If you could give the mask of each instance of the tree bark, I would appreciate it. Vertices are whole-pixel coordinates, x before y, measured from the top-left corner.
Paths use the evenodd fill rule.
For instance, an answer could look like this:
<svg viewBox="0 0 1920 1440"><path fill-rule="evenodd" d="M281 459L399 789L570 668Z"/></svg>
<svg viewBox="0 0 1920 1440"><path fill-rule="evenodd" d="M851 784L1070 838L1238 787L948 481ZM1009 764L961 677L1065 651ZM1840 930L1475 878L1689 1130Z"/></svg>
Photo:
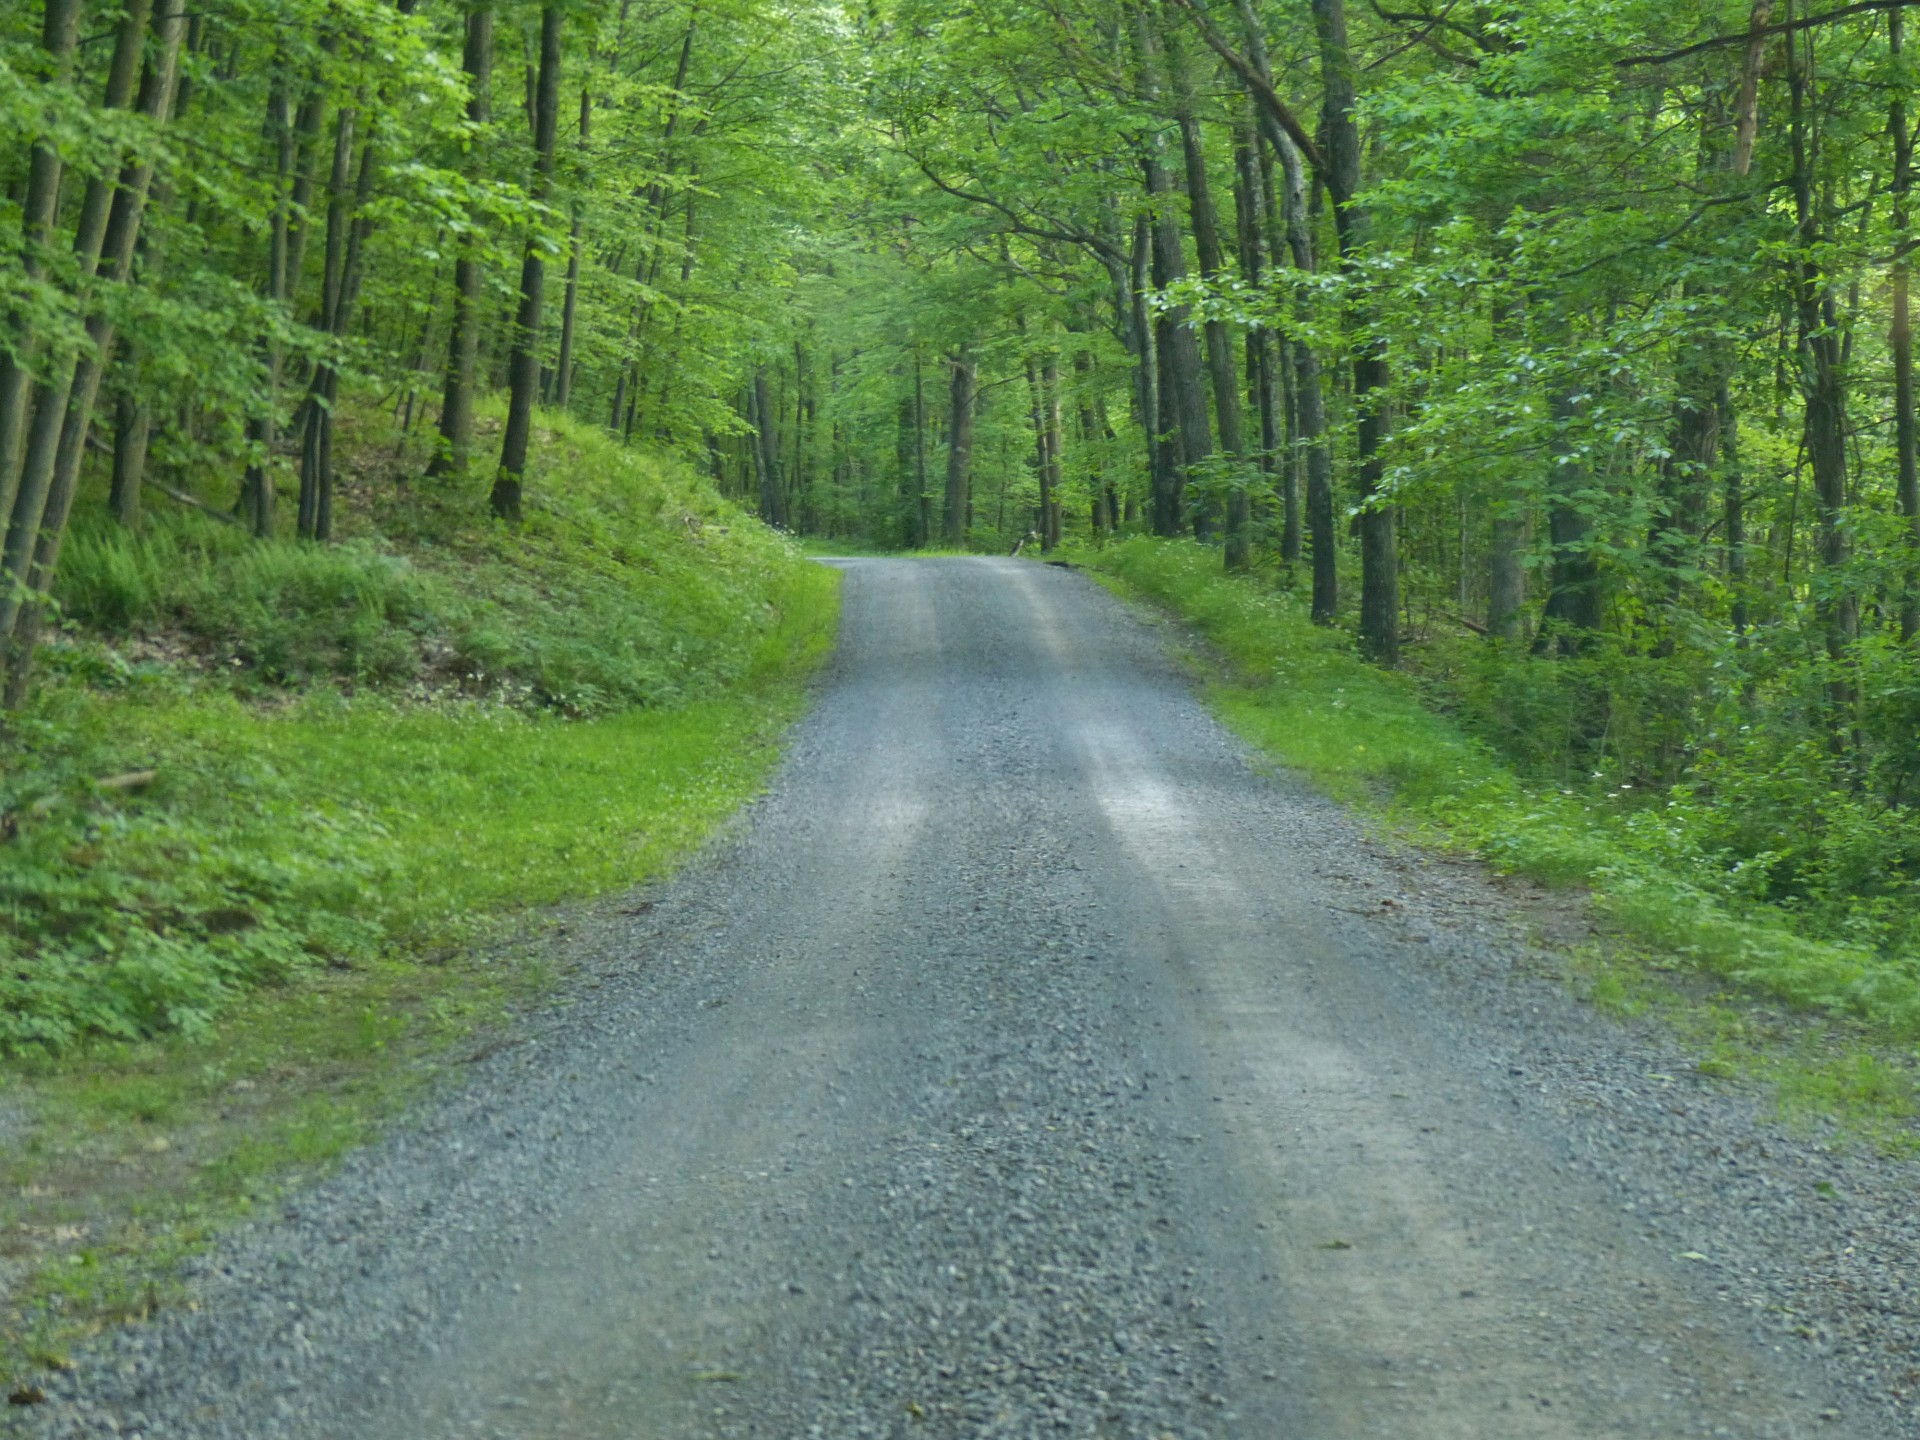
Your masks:
<svg viewBox="0 0 1920 1440"><path fill-rule="evenodd" d="M951 377L948 437L949 447L945 489L945 542L949 547L962 548L966 545L970 505L971 466L977 398L977 363L970 349L964 349L950 360Z"/></svg>
<svg viewBox="0 0 1920 1440"><path fill-rule="evenodd" d="M1191 222L1201 274L1206 281L1218 281L1225 271L1225 257L1207 171L1203 137L1182 85L1176 87ZM1221 452L1230 462L1244 459L1245 449L1241 393L1230 333L1224 320L1209 317L1204 324L1205 349ZM1249 504L1245 485L1237 476L1226 501L1224 563L1228 569L1243 568L1250 563Z"/></svg>
<svg viewBox="0 0 1920 1440"><path fill-rule="evenodd" d="M110 511L121 526L130 530L137 528L141 518L141 492L145 476L151 430L151 409L133 391L130 385L115 398L115 424L109 501Z"/></svg>
<svg viewBox="0 0 1920 1440"><path fill-rule="evenodd" d="M276 155L274 203L270 226L266 294L270 306L283 310L289 298L290 191L297 162L297 146L285 63L281 59L269 84L267 104L267 132L272 140ZM247 419L246 433L252 452L242 481L240 503L241 514L256 537L271 536L274 524L273 451L278 439L278 405L283 366L282 347L276 333L263 337L258 348L267 383L259 412Z"/></svg>
<svg viewBox="0 0 1920 1440"><path fill-rule="evenodd" d="M1917 432L1910 310L1910 263L1907 251L1913 162L1913 134L1909 127L1902 78L1891 92L1889 126L1894 146L1892 223L1895 252L1891 278L1892 297L1890 339L1894 368L1898 506L1903 521L1908 554L1903 581L1899 621L1901 640L1910 643L1920 632L1920 436ZM1898 69L1903 63L1903 13L1896 9L1889 14L1890 46Z"/></svg>
<svg viewBox="0 0 1920 1440"><path fill-rule="evenodd" d="M20 478L19 469L32 360L41 347L34 336L23 333L25 320L17 314L7 317L8 332L21 337L18 359L11 349L0 355L0 521L11 514ZM22 275L30 284L43 276L58 204L63 164L59 150L50 138L42 138L32 149L22 217ZM45 54L45 83L50 94L65 88L72 70L82 0L46 0L40 43Z"/></svg>
<svg viewBox="0 0 1920 1440"><path fill-rule="evenodd" d="M581 203L577 199L573 207L569 244L569 260L563 305L561 334L555 373L554 405L563 411L569 405L571 387L584 213ZM583 85L581 92L579 116L579 150L583 172L590 139L591 107L591 89Z"/></svg>
<svg viewBox="0 0 1920 1440"><path fill-rule="evenodd" d="M496 517L516 524L522 516L524 478L531 437L533 410L539 387L545 273L544 254L536 238L530 237L525 248L509 369L510 399L500 461L490 497L490 508ZM543 205L552 195L558 122L563 8L552 2L542 8L539 77L532 113L536 163L531 197Z"/></svg>
<svg viewBox="0 0 1920 1440"><path fill-rule="evenodd" d="M1325 179L1333 205L1343 267L1353 282L1355 297L1349 309L1354 407L1357 413L1357 489L1359 497L1362 580L1359 637L1362 648L1384 667L1398 664L1399 620L1396 507L1380 495L1383 472L1381 449L1388 432L1387 389L1390 377L1384 341L1370 333L1374 318L1359 268L1367 244L1369 215L1356 198L1362 186L1362 153L1355 113L1356 99L1343 0L1311 0L1319 40L1324 94Z"/></svg>
<svg viewBox="0 0 1920 1440"><path fill-rule="evenodd" d="M1250 327L1244 341L1247 387L1260 430L1259 468L1269 490L1283 497L1283 514L1293 513L1296 523L1293 559L1298 557L1297 506L1285 504L1286 479L1281 472L1279 458L1282 440L1276 383L1273 332L1262 324ZM1257 289L1265 286L1267 261L1263 248L1267 231L1265 211L1266 192L1258 161L1258 140L1249 120L1237 121L1234 136L1236 234L1240 270L1247 283ZM1244 531L1251 524L1251 505L1243 507L1239 520ZM1235 517L1229 513L1229 565L1236 563L1231 548ZM1251 563L1250 539L1237 563Z"/></svg>
<svg viewBox="0 0 1920 1440"><path fill-rule="evenodd" d="M1848 669L1858 635L1859 601L1841 575L1851 557L1842 340L1836 303L1820 255L1828 238L1823 204L1816 198L1807 112L1814 83L1811 67L1800 63L1798 42L1790 41L1788 75L1792 109L1790 132L1792 189L1800 254L1794 263L1792 282L1801 357L1805 452L1812 472L1818 513L1820 559L1828 581L1816 589L1816 606L1833 672L1828 686L1834 748L1850 748L1856 690Z"/></svg>
<svg viewBox="0 0 1920 1440"><path fill-rule="evenodd" d="M48 379L32 386L32 408L18 471L0 490L12 489L12 500L0 563L0 672L24 671L11 642L17 620L28 610L35 551L45 523L50 519L73 403L83 400L89 413L94 399L84 391L90 370L97 390L99 351L86 360L70 343L53 357ZM98 332L111 335L111 327L94 309L97 276L118 192L114 179L99 175L88 180L77 221L72 264L75 292L91 341ZM148 0L128 0L118 27L102 108L123 110L134 102L150 7Z"/></svg>
<svg viewBox="0 0 1920 1440"><path fill-rule="evenodd" d="M784 506L784 493L779 474L778 451L766 367L762 365L756 368L749 398L749 417L754 427L752 454L757 485L760 518L769 525L784 526L787 518Z"/></svg>
<svg viewBox="0 0 1920 1440"><path fill-rule="evenodd" d="M1158 311L1156 325L1161 374L1162 423L1174 422L1179 463L1154 501L1155 533L1170 537L1183 529L1186 472L1212 455L1212 440L1199 342L1191 322L1191 307L1180 305ZM1142 160L1145 187L1151 207L1153 278L1155 286L1163 290L1187 278L1184 243L1177 210L1179 193L1163 160L1163 140L1157 130L1150 132L1143 143ZM1157 102L1161 90L1158 40L1143 9L1136 11L1143 87L1149 105Z"/></svg>
<svg viewBox="0 0 1920 1440"><path fill-rule="evenodd" d="M298 509L296 532L302 540L325 541L330 533L332 475L331 455L333 406L337 397L338 368L332 357L323 357L316 365L302 410L303 424ZM331 341L345 330L344 294L347 275L347 254L353 222L353 192L349 190L358 107L342 107L336 114L333 158L330 172L322 298L314 328Z"/></svg>
<svg viewBox="0 0 1920 1440"><path fill-rule="evenodd" d="M1147 300L1151 287L1151 222L1145 214L1137 216L1129 258L1128 311L1134 340L1136 396L1147 461L1149 508L1156 533L1161 533L1159 521L1163 503L1177 507L1177 502L1164 502L1162 497L1175 492L1178 483L1169 448L1163 438L1162 400L1164 395L1156 324Z"/></svg>
<svg viewBox="0 0 1920 1440"><path fill-rule="evenodd" d="M1338 606L1338 538L1334 518L1332 455L1327 430L1321 369L1317 355L1305 340L1293 336L1283 341L1291 377L1290 391L1295 423L1289 437L1298 468L1304 468L1305 530L1312 557L1311 618L1316 624L1333 624ZM1279 218L1285 229L1285 246L1295 268L1307 275L1316 271L1316 259L1308 198L1305 157L1296 139L1266 104L1256 106L1260 132L1280 164ZM1235 0L1247 48L1247 71L1271 92L1272 76L1263 32L1250 0Z"/></svg>
<svg viewBox="0 0 1920 1440"><path fill-rule="evenodd" d="M438 425L439 440L426 475L464 480L471 466L477 362L483 311L484 272L475 245L464 243L455 263L454 302L442 403ZM466 117L474 127L485 127L491 122L491 82L494 36L494 12L490 2L470 8L465 18L463 65L470 86Z"/></svg>
<svg viewBox="0 0 1920 1440"><path fill-rule="evenodd" d="M40 512L29 531L17 565L14 529L10 527L6 549L5 600L0 606L0 635L9 636L3 704L15 709L23 700L44 612L43 596L57 567L102 377L113 356L117 331L111 318L96 311L87 322L89 346L76 368L65 402L54 466ZM122 288L129 283L155 166L151 159L136 160L121 169L104 232L97 251L111 285ZM186 26L185 0L163 0L155 25L155 52L137 97L140 111L159 126L169 118L177 89L179 52ZM24 519L16 510L14 527Z"/></svg>
<svg viewBox="0 0 1920 1440"><path fill-rule="evenodd" d="M1551 645L1557 654L1569 657L1584 653L1601 624L1603 606L1598 559L1594 549L1595 525L1591 511L1592 481L1572 431L1584 409L1585 393L1567 392L1554 397L1553 475L1549 489L1550 590L1544 606L1544 622L1535 642L1536 653Z"/></svg>
<svg viewBox="0 0 1920 1440"><path fill-rule="evenodd" d="M916 349L914 360L914 453L913 460L916 491L914 548L922 548L929 544L933 530L932 499L928 484L927 451L927 418L924 393L922 357Z"/></svg>

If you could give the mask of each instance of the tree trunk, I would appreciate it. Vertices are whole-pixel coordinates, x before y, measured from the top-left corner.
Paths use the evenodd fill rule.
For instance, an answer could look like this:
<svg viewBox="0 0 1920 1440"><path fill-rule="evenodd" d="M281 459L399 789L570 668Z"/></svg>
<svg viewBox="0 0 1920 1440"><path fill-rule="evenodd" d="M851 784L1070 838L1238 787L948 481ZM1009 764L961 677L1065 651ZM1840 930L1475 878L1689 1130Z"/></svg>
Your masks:
<svg viewBox="0 0 1920 1440"><path fill-rule="evenodd" d="M1395 507L1380 495L1383 462L1380 451L1388 431L1387 390L1390 376L1383 341L1369 334L1374 317L1360 269L1367 241L1369 215L1356 199L1362 184L1362 151L1354 114L1356 99L1343 0L1311 0L1319 40L1324 93L1325 179L1334 206L1342 263L1355 289L1348 316L1352 335L1353 400L1357 416L1357 489L1359 498L1362 577L1359 635L1362 648L1383 666L1397 665L1399 642L1398 566Z"/></svg>
<svg viewBox="0 0 1920 1440"><path fill-rule="evenodd" d="M1728 588L1731 594L1730 620L1743 647L1750 622L1746 582L1747 563L1744 479L1738 446L1737 421L1729 386L1723 383L1720 394L1721 425L1719 430L1722 455L1726 569Z"/></svg>
<svg viewBox="0 0 1920 1440"><path fill-rule="evenodd" d="M913 459L916 490L914 548L922 548L929 544L933 531L932 498L928 483L927 454L927 419L924 394L922 358L916 349L914 360L914 452Z"/></svg>
<svg viewBox="0 0 1920 1440"><path fill-rule="evenodd" d="M266 292L270 307L282 311L289 300L290 191L297 162L297 147L285 63L276 61L276 73L270 82L267 103L267 133L272 139L276 153L274 204L270 226ZM282 346L276 332L263 338L258 347L266 376L266 390L257 413L248 419L246 433L252 452L241 485L240 510L255 537L271 536L274 522L273 452L278 438L278 405L283 366Z"/></svg>
<svg viewBox="0 0 1920 1440"><path fill-rule="evenodd" d="M141 518L141 491L144 480L151 430L151 410L133 391L130 385L116 397L113 454L109 502L111 512L118 523L129 530L137 528Z"/></svg>
<svg viewBox="0 0 1920 1440"><path fill-rule="evenodd" d="M540 352L545 276L544 254L536 238L530 237L525 248L509 368L510 400L500 462L490 497L490 509L497 518L516 523L521 519L524 480L540 373ZM532 198L542 204L550 198L553 186L559 102L563 8L552 2L542 8L539 76L532 116L536 162Z"/></svg>
<svg viewBox="0 0 1920 1440"><path fill-rule="evenodd" d="M79 367L79 352L72 344L64 344L46 367L47 379L30 385L31 407L24 415L24 444L18 463L0 477L0 494L10 498L4 548L0 553L0 647L19 612L25 580L54 478L62 430ZM89 304L115 193L114 181L97 175L87 182L77 221L71 267L83 311ZM105 110L125 109L133 102L150 7L149 0L128 0L118 27L103 100ZM57 194L46 203L57 206ZM49 225L58 213L49 211Z"/></svg>
<svg viewBox="0 0 1920 1440"><path fill-rule="evenodd" d="M1894 145L1892 222L1896 256L1891 270L1892 304L1890 339L1894 368L1898 506L1904 523L1907 556L1900 607L1900 635L1903 642L1912 642L1920 631L1920 438L1917 434L1910 311L1909 208L1912 183L1913 135L1909 127L1903 90L1896 87L1891 94L1889 126ZM1897 8L1889 13L1891 49L1897 63L1903 55L1903 12Z"/></svg>
<svg viewBox="0 0 1920 1440"><path fill-rule="evenodd" d="M86 323L89 348L77 366L65 402L53 470L41 506L17 559L13 527L8 532L5 573L0 578L7 594L0 608L0 635L9 636L3 704L12 709L22 703L44 612L41 598L55 574L103 373L113 357L117 329L109 316L95 312ZM122 288L130 281L154 165L149 159L122 168L103 234L97 252L111 286ZM154 28L155 55L139 89L138 109L157 126L164 125L171 112L177 84L179 52L186 26L185 0L163 0ZM16 510L12 525L19 526L24 518Z"/></svg>
<svg viewBox="0 0 1920 1440"><path fill-rule="evenodd" d="M1495 500L1489 551L1487 634L1490 639L1517 643L1522 633L1526 600L1526 570L1524 565L1528 535L1530 495L1526 486L1510 485ZM1517 306L1497 303L1490 318L1491 341L1497 352L1517 344L1520 338L1519 313Z"/></svg>
<svg viewBox="0 0 1920 1440"><path fill-rule="evenodd" d="M1311 617L1316 624L1333 624L1338 603L1337 546L1332 490L1332 456L1327 432L1320 363L1310 344L1296 337L1283 341L1291 377L1290 391L1294 421L1288 440L1296 452L1296 469L1304 469L1305 528L1312 555ZM1288 253L1295 268L1310 275L1317 268L1304 159L1299 145L1266 107L1256 107L1260 133L1282 169L1277 206ZM1235 0L1248 50L1247 61L1256 76L1270 87L1273 80L1263 32L1250 0ZM1279 246L1275 244L1275 264L1279 263Z"/></svg>
<svg viewBox="0 0 1920 1440"><path fill-rule="evenodd" d="M1225 257L1207 171L1203 137L1197 120L1192 116L1183 87L1176 87L1191 223L1202 278L1214 283L1225 273ZM1245 450L1241 392L1231 336L1225 320L1209 317L1204 324L1205 351L1221 453L1231 462L1244 458ZM1243 480L1236 476L1226 502L1225 567L1231 570L1250 564L1249 499ZM1196 516L1196 530L1210 532L1210 517Z"/></svg>
<svg viewBox="0 0 1920 1440"><path fill-rule="evenodd" d="M787 520L778 461L777 438L774 433L774 408L771 401L765 365L756 367L750 398L750 419L754 426L752 454L756 475L760 518L769 525L784 526Z"/></svg>
<svg viewBox="0 0 1920 1440"><path fill-rule="evenodd" d="M949 447L945 491L945 542L949 547L962 548L966 545L970 503L971 464L977 396L977 363L970 350L963 350L951 360L950 419L948 431Z"/></svg>
<svg viewBox="0 0 1920 1440"><path fill-rule="evenodd" d="M1042 427L1046 437L1048 497L1042 508L1044 549L1052 550L1062 542L1062 494L1064 475L1064 438L1060 373L1057 352L1050 350L1043 357L1040 372L1042 396Z"/></svg>
<svg viewBox="0 0 1920 1440"><path fill-rule="evenodd" d="M1146 215L1137 216L1129 260L1128 305L1131 332L1134 338L1136 395L1147 460L1149 507L1156 533L1160 533L1159 520L1164 502L1177 510L1177 501L1163 502L1163 496L1175 493L1178 481L1168 447L1163 440L1163 388L1156 322L1147 300L1151 287L1151 226Z"/></svg>
<svg viewBox="0 0 1920 1440"><path fill-rule="evenodd" d="M1212 443L1199 342L1192 327L1190 306L1181 305L1158 311L1156 326L1161 376L1162 423L1172 422L1176 432L1178 467L1166 478L1165 488L1155 496L1154 525L1156 533L1171 537L1183 529L1184 488L1189 470L1212 455ZM1184 243L1174 198L1179 193L1163 161L1161 134L1151 130L1143 143L1142 160L1145 188L1154 205L1151 220L1153 282L1163 290L1187 278ZM1158 40L1143 9L1136 11L1143 87L1149 105L1157 102L1160 91Z"/></svg>
<svg viewBox="0 0 1920 1440"><path fill-rule="evenodd" d="M331 453L333 408L337 398L338 368L330 358L324 358L316 365L304 406L297 528L300 539L326 541L330 534L332 475ZM336 115L333 159L330 173L322 299L314 327L330 340L344 333L347 256L353 222L353 193L349 189L358 112L356 107L342 107Z"/></svg>
<svg viewBox="0 0 1920 1440"><path fill-rule="evenodd" d="M477 363L484 304L484 274L476 246L464 243L455 264L454 303L441 410L438 425L439 441L427 469L428 476L465 480L471 464ZM494 41L494 14L491 3L477 5L466 14L463 65L469 84L467 119L478 128L491 122L491 79Z"/></svg>
<svg viewBox="0 0 1920 1440"><path fill-rule="evenodd" d="M1842 574L1851 556L1847 474L1845 393L1839 316L1822 256L1829 240L1824 204L1816 199L1808 117L1815 77L1799 61L1799 41L1789 40L1789 86L1792 103L1790 135L1793 192L1799 253L1792 271L1804 400L1804 447L1813 477L1818 512L1820 557L1827 583L1816 587L1816 607L1834 672L1828 688L1835 750L1850 748L1856 690L1848 671L1858 633L1858 600Z"/></svg>
<svg viewBox="0 0 1920 1440"><path fill-rule="evenodd" d="M0 354L0 523L11 514L20 476L19 468L32 361L40 348L36 337L24 331L25 318L15 313L6 318L7 332L20 338L18 356L12 349ZM45 273L45 255L51 245L63 167L60 151L50 138L43 138L32 147L22 218L21 277L31 285ZM42 30L47 94L59 93L68 83L76 46L82 0L46 0Z"/></svg>
<svg viewBox="0 0 1920 1440"><path fill-rule="evenodd" d="M1592 483L1571 430L1581 417L1585 397L1583 393L1563 393L1554 399L1553 477L1549 487L1550 590L1544 606L1543 624L1535 645L1537 653L1551 644L1559 655L1571 657L1585 651L1600 627L1603 605L1597 556L1594 549L1595 522L1591 511Z"/></svg>
<svg viewBox="0 0 1920 1440"><path fill-rule="evenodd" d="M570 400L584 211L577 200L573 208L569 247L569 260L563 305L561 334L555 374L554 405L564 411ZM590 134L591 110L591 89L583 85L581 92L579 118L579 147L582 169L586 168Z"/></svg>
<svg viewBox="0 0 1920 1440"><path fill-rule="evenodd" d="M1241 273L1256 290L1264 285L1266 276L1264 190L1257 158L1257 138L1249 122L1236 122L1234 141L1236 237ZM1284 492L1286 486L1278 461L1282 441L1275 381L1273 333L1263 325L1249 328L1244 344L1247 384L1260 430L1259 469L1270 492ZM1244 533L1251 520L1251 506L1243 504L1240 521ZM1229 514L1229 564L1235 563L1232 548L1234 516ZM1251 563L1250 540L1237 563ZM1294 540L1297 559L1297 532Z"/></svg>

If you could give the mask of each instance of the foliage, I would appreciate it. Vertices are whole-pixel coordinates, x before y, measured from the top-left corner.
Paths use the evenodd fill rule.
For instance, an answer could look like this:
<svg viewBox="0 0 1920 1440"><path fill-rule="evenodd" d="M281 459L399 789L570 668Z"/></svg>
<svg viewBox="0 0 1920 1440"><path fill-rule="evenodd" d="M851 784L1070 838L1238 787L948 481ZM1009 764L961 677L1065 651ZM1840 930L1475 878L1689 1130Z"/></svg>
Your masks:
<svg viewBox="0 0 1920 1440"><path fill-rule="evenodd" d="M1297 599L1257 579L1223 576L1199 547L1137 539L1083 557L1098 570L1191 621L1231 668L1213 696L1222 716L1248 739L1338 797L1371 803L1427 834L1544 881L1591 886L1601 910L1648 946L1798 1005L1858 1017L1894 1039L1920 1039L1920 961L1905 930L1890 935L1861 917L1861 884L1886 885L1888 852L1906 853L1913 840L1841 810L1795 832L1798 854L1752 857L1737 844L1744 825L1778 843L1786 836L1760 794L1741 794L1731 806L1706 806L1688 784L1638 803L1602 783L1561 786L1522 779L1508 760L1438 709L1413 677L1385 673L1359 659L1340 635L1311 625ZM1825 909L1769 888L1770 866L1795 863L1806 884L1835 902ZM1744 782L1806 819L1803 776Z"/></svg>
<svg viewBox="0 0 1920 1440"><path fill-rule="evenodd" d="M372 960L390 946L447 943L492 913L638 883L687 851L755 785L795 696L788 682L831 642L833 576L666 464L637 460L588 434L563 429L545 455L556 498L528 524L535 543L507 546L486 529L440 530L435 554L381 537L324 550L245 543L207 521L180 520L135 539L99 531L77 550L71 593L76 612L124 637L181 633L212 645L206 674L126 657L111 645L77 639L55 651L54 682L15 721L0 788L8 835L0 883L0 1048L64 1048L92 1034L133 1038L171 1029L200 1031L245 988ZM365 687L418 672L434 646L467 639L511 606L526 618L493 685L474 693L466 670L437 693ZM345 690L288 687L328 675L354 682ZM469 546L484 561L461 568L448 555ZM147 770L152 782L116 789L114 779ZM407 663L368 664L378 645Z"/></svg>

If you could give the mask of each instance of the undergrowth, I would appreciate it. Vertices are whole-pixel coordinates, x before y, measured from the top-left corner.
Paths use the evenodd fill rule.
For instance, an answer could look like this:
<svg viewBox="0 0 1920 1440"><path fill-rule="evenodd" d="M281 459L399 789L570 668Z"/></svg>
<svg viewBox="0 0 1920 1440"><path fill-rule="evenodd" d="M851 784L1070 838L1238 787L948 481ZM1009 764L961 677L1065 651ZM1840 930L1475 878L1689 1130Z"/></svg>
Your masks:
<svg viewBox="0 0 1920 1440"><path fill-rule="evenodd" d="M247 989L462 940L490 914L638 883L687 850L749 793L799 695L791 683L832 643L836 576L719 498L697 478L564 423L542 434L523 527L485 522L484 492L362 482L341 545L255 542L203 515L170 513L131 535L100 520L81 526L60 575L66 634L49 652L38 693L0 741L0 1050L62 1050L95 1036L129 1041L167 1031L201 1033Z"/></svg>
<svg viewBox="0 0 1920 1440"><path fill-rule="evenodd" d="M1188 544L1135 539L1082 557L1086 564L1182 615L1226 657L1233 675L1213 696L1223 717L1255 745L1300 770L1335 798L1370 803L1437 840L1478 853L1496 865L1549 883L1591 886L1595 905L1635 942L1793 1005L1848 1018L1889 1041L1920 1041L1920 961L1901 928L1881 926L1869 938L1851 939L1826 910L1775 904L1752 880L1752 853L1727 842L1735 826L1788 823L1783 815L1743 816L1746 796L1706 797L1695 775L1649 795L1604 774L1559 784L1523 775L1487 734L1497 720L1524 730L1519 717L1490 710L1478 733L1443 708L1461 694L1437 693L1409 674L1385 672L1359 659L1344 633L1311 625L1303 602L1259 579L1222 575L1217 553ZM1805 823L1778 836L1778 846L1810 844Z"/></svg>

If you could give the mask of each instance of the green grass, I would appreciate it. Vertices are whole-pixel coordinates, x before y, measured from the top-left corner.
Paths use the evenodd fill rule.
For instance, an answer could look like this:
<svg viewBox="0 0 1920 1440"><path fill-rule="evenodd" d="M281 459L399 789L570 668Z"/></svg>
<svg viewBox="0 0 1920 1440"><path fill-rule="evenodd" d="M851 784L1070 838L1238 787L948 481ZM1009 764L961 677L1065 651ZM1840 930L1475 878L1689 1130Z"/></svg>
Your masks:
<svg viewBox="0 0 1920 1440"><path fill-rule="evenodd" d="M563 951L539 936L576 912L541 908L620 893L670 873L762 786L837 630L839 576L713 495L694 475L607 443L589 429L543 421L526 525L513 531L484 520L484 485L459 494L407 483L407 457L349 495L343 545L255 544L200 516L157 517L140 538L90 525L61 581L69 624L31 704L0 742L0 1389L28 1385L84 1334L173 1302L173 1265L227 1224L371 1136L407 1099L488 1038L516 1007L550 992ZM363 417L365 443L386 453L393 436Z"/></svg>
<svg viewBox="0 0 1920 1440"><path fill-rule="evenodd" d="M253 541L196 513L167 515L133 536L97 520L82 526L59 580L69 635L45 657L41 689L0 745L0 803L7 865L0 869L0 1049L65 1049L95 1035L131 1040L171 1030L202 1032L247 988L464 936L494 912L632 884L657 872L738 803L797 700L790 682L832 643L837 578L683 471L607 442L589 427L547 422L530 484L528 522L512 530L487 521L483 488L431 489L399 472L360 486L340 546ZM378 426L361 442L389 454ZM138 785L98 783L150 771Z"/></svg>
<svg viewBox="0 0 1920 1440"><path fill-rule="evenodd" d="M1912 958L1802 932L1790 912L1728 897L1712 856L1697 853L1678 822L1647 808L1622 808L1602 794L1525 782L1488 746L1437 707L1414 676L1382 671L1359 659L1345 633L1311 625L1302 602L1260 580L1223 575L1217 553L1193 545L1141 539L1075 555L1078 562L1132 594L1164 606L1194 627L1221 662L1211 673L1211 704L1235 731L1336 798L1363 805L1425 842L1473 853L1502 869L1552 884L1587 886L1597 911L1618 932L1614 970L1590 981L1598 1004L1629 1011L1681 974L1733 982L1747 994L1827 1018L1836 1029L1833 1056L1801 1063L1792 1087L1802 1099L1827 1092L1842 1111L1878 1096L1871 1108L1897 1118L1913 1113L1915 1042L1920 1040L1920 969ZM1764 1068L1761 1046L1742 1065Z"/></svg>

